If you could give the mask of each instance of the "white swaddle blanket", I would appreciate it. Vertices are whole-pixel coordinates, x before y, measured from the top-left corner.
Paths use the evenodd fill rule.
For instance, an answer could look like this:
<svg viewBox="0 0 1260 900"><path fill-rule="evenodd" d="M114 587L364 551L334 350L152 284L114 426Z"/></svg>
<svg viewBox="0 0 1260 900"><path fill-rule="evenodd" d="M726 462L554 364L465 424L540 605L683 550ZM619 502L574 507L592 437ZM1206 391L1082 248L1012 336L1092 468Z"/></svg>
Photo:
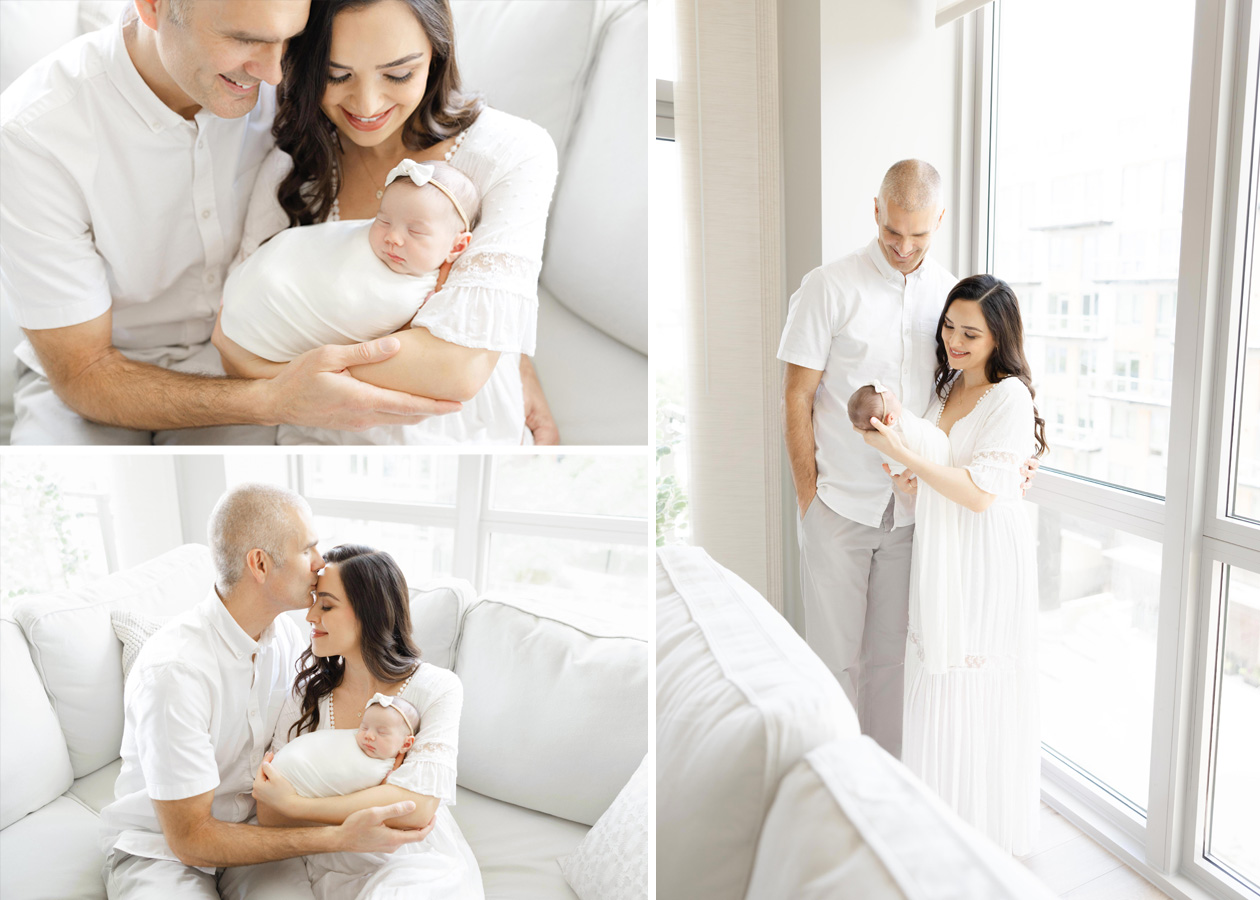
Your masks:
<svg viewBox="0 0 1260 900"><path fill-rule="evenodd" d="M232 272L224 285L221 325L224 334L246 350L271 361L284 362L324 344L351 344L387 336L407 325L437 283L438 271L416 276L397 274L373 254L367 235L373 220L351 220L296 227L278 233Z"/></svg>
<svg viewBox="0 0 1260 900"><path fill-rule="evenodd" d="M955 540L961 507L934 490L920 477L915 502L915 529L910 576L912 603L917 599L919 629L923 637L924 667L928 673L943 674L947 668L963 664L962 640L961 563ZM949 438L940 428L903 410L900 419L894 426L912 451L939 465L949 465L951 457Z"/></svg>
<svg viewBox="0 0 1260 900"><path fill-rule="evenodd" d="M319 798L344 795L379 785L393 768L394 759L376 759L365 755L356 743L356 731L343 729L325 729L303 734L283 746L275 755L272 764L283 776L289 780L300 795L310 798Z"/></svg>

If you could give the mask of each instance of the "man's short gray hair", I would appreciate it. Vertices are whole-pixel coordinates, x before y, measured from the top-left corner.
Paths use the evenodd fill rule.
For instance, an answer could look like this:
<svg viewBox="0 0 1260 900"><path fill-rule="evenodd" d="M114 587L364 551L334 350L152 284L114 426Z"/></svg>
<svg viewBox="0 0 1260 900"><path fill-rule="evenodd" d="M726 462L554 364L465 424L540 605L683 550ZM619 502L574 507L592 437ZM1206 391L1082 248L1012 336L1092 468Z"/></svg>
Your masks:
<svg viewBox="0 0 1260 900"><path fill-rule="evenodd" d="M939 209L943 207L941 180L939 173L930 163L915 159L907 159L895 163L886 173L880 187L879 196L885 203L892 203L909 213L925 209Z"/></svg>
<svg viewBox="0 0 1260 900"><path fill-rule="evenodd" d="M268 553L278 569L283 566L286 549L299 526L295 523L295 511L311 516L309 504L302 496L290 490L267 484L244 484L234 488L221 497L211 514L209 522L209 538L216 571L216 583L221 591L230 590L245 573L247 556L255 548Z"/></svg>

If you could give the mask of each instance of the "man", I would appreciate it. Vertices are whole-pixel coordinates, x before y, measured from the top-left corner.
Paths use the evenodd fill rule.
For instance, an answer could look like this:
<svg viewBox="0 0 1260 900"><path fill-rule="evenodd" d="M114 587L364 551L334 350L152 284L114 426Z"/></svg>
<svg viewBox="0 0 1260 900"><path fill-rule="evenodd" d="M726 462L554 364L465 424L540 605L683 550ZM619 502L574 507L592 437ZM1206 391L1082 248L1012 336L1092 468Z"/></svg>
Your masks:
<svg viewBox="0 0 1260 900"><path fill-rule="evenodd" d="M300 357L273 380L226 379L210 339L227 269L236 252L257 167L274 142L270 133L285 43L305 27L310 0L137 0L120 26L85 35L26 72L0 98L0 226L0 286L27 338L16 352L23 368L15 395L14 443L272 443L279 422L358 430L377 425L413 423L460 406L373 387L344 372L349 365L385 360L400 349L394 337L353 346L319 348Z"/></svg>
<svg viewBox="0 0 1260 900"><path fill-rule="evenodd" d="M861 385L876 379L893 389L907 409L923 412L929 402L935 366L935 330L944 300L957 279L927 255L944 213L940 175L926 161L904 160L888 169L875 200L876 237L866 247L809 273L791 299L778 356L785 364L785 418L786 440L801 517L798 528L807 641L841 683L857 711L862 729L893 755L900 757L902 697L913 521L913 505L898 502L878 456L853 429L847 414L847 399Z"/></svg>
<svg viewBox="0 0 1260 900"><path fill-rule="evenodd" d="M250 792L293 679L295 661L306 642L297 624L281 612L309 607L321 560L308 506L300 495L267 485L244 485L221 497L210 518L210 535L217 582L200 605L165 626L144 645L127 680L121 768L113 802L101 812L107 893L111 898L234 897L312 897L301 855L324 852L391 852L403 844L424 839L432 828L391 828L383 823L418 826L405 818L416 809L411 801L356 812L338 827L272 828L246 824L256 809Z"/></svg>

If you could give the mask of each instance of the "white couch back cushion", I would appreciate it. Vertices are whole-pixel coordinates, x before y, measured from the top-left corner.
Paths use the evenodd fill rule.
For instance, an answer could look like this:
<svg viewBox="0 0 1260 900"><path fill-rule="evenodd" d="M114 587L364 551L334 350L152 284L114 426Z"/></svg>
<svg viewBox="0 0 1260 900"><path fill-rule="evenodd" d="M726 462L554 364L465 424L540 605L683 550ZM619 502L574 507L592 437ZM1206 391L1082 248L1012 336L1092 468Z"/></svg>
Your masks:
<svg viewBox="0 0 1260 900"><path fill-rule="evenodd" d="M820 900L836 897L873 897L914 900L1051 900L1055 896L1021 865L1000 851L989 839L962 821L905 768L867 736L838 739L812 751L785 776L763 827L747 896L748 900L775 900L786 897Z"/></svg>
<svg viewBox="0 0 1260 900"><path fill-rule="evenodd" d="M618 8L601 31L598 56L562 168L551 217L541 282L564 306L590 324L644 355L648 353L647 270L647 207L648 145L643 136L649 121L647 62L647 4L640 2Z"/></svg>
<svg viewBox="0 0 1260 900"><path fill-rule="evenodd" d="M461 618L477 597L472 585L461 579L448 577L435 579L412 591L410 606L413 636L420 649L422 660L448 669L452 669Z"/></svg>
<svg viewBox="0 0 1260 900"><path fill-rule="evenodd" d="M20 629L15 622L0 619L0 737L0 829L5 828L22 817L52 801L70 787L73 777L72 768L60 725L41 684Z"/></svg>
<svg viewBox="0 0 1260 900"><path fill-rule="evenodd" d="M459 785L503 801L592 826L626 784L647 751L648 718L647 676L648 662L647 642L616 627L565 614L564 621L550 617L545 608L526 601L487 598L475 604L465 616L454 668L465 688L459 752Z"/></svg>
<svg viewBox="0 0 1260 900"><path fill-rule="evenodd" d="M16 606L13 614L31 646L31 655L59 719L76 779L90 773L119 757L123 723L123 679L121 665L122 646L111 627L109 611L124 608L151 615L176 615L200 601L213 583L213 567L208 547L190 544L179 547L132 569L116 573L77 590L63 591L29 598Z"/></svg>
<svg viewBox="0 0 1260 900"><path fill-rule="evenodd" d="M657 609L657 882L663 896L739 900L745 896L761 823L774 798L780 780L807 752L839 736L859 734L857 718L835 678L790 626L753 588L716 563L699 547L669 547L658 550Z"/></svg>

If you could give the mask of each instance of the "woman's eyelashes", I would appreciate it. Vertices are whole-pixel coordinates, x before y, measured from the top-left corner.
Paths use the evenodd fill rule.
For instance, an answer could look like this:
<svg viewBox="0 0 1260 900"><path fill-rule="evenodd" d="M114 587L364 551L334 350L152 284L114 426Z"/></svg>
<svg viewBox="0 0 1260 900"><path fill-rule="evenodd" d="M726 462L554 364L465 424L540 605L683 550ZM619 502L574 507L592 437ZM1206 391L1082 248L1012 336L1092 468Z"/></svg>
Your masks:
<svg viewBox="0 0 1260 900"><path fill-rule="evenodd" d="M408 82L414 75L414 69L404 75L386 74L382 75L388 81L399 84ZM339 76L329 73L328 78L329 83L340 84L346 82L351 78L352 73L347 72Z"/></svg>

